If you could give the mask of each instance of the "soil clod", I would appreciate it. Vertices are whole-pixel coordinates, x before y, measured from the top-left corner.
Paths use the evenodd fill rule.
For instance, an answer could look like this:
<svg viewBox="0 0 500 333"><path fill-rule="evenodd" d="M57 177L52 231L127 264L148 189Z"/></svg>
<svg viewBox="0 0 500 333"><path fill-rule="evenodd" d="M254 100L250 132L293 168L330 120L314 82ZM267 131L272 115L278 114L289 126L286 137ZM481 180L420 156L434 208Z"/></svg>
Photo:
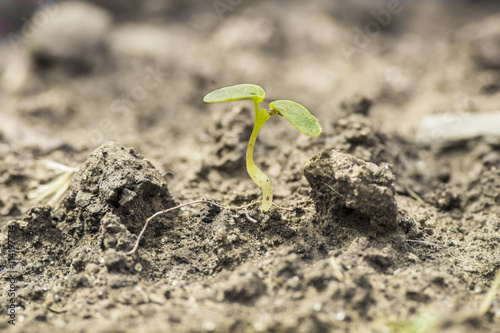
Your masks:
<svg viewBox="0 0 500 333"><path fill-rule="evenodd" d="M351 155L341 153L334 150L328 150L319 155L312 157L307 163L304 169L304 174L311 186L311 196L315 204L318 213L326 218L340 214L345 215L348 211L352 211L369 220L373 227L393 229L396 223L397 209L394 187L395 178L389 166L379 167L371 162L366 162Z"/></svg>
<svg viewBox="0 0 500 333"><path fill-rule="evenodd" d="M114 143L108 143L95 150L86 162L82 166L75 176L69 191L69 195L63 204L70 213L77 219L83 221L85 231L95 233L106 217L116 216L123 225L132 233L138 234L147 218L156 212L176 205L168 190L166 181L159 171L146 159L138 154L136 150L124 147ZM159 220L151 227L151 231L158 230L166 226ZM109 238L103 242L105 247L111 246Z"/></svg>

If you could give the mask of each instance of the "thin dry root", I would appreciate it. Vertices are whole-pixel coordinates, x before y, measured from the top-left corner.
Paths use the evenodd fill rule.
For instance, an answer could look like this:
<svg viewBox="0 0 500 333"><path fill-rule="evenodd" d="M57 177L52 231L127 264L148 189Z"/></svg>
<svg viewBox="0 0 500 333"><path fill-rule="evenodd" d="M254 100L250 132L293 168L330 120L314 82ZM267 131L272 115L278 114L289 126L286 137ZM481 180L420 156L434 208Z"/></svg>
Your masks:
<svg viewBox="0 0 500 333"><path fill-rule="evenodd" d="M147 219L143 228L138 236L135 244L132 250L126 253L126 255L131 255L135 253L139 245L139 243L144 233L145 232L150 221L159 216L178 209L187 206L200 203L204 203L213 205L223 209L243 209L256 204L260 202L255 202L244 206L238 207L234 207L221 205L211 201L200 199L202 200L197 200L179 205L168 209L157 212L151 216Z"/></svg>
<svg viewBox="0 0 500 333"><path fill-rule="evenodd" d="M155 218L161 215L165 214L183 207L201 203L209 204L213 205L222 209L226 209L241 210L257 204L262 201L257 201L240 207L228 206L221 205L211 201L207 200L199 199L201 200L197 200L179 205L168 209L157 212L151 216L147 219L143 228L139 234L136 241L134 246L131 251L127 252L126 255L131 255L135 253L138 249L139 243L150 222ZM248 211L246 214L247 219L253 223L259 222L253 218L249 216ZM292 211L294 209L289 209L273 204L279 209Z"/></svg>

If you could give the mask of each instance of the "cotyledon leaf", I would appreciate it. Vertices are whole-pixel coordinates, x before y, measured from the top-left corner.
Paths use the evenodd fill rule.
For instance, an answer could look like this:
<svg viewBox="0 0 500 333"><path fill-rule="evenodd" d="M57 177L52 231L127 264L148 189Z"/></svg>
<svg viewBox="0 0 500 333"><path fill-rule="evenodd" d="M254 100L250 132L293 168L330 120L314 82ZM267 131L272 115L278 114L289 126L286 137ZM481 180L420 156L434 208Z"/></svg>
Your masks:
<svg viewBox="0 0 500 333"><path fill-rule="evenodd" d="M204 97L203 101L207 103L223 102L227 101L231 101L243 99L252 99L254 102L259 103L263 101L265 96L265 92L264 89L257 85L251 84L240 84L236 85L225 87L215 90L209 93Z"/></svg>
<svg viewBox="0 0 500 333"><path fill-rule="evenodd" d="M287 100L278 100L270 103L269 106L271 112L276 111L280 115L286 118L292 125L305 134L311 136L315 136L319 135L323 131L318 121L305 107L298 103L293 101Z"/></svg>

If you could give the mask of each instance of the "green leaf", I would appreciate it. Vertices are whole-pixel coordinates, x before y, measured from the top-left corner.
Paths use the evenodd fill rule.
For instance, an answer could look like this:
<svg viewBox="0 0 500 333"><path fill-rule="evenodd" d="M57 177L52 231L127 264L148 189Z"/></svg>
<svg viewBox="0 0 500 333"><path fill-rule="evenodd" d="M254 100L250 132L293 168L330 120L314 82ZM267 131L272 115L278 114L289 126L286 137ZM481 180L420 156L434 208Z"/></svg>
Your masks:
<svg viewBox="0 0 500 333"><path fill-rule="evenodd" d="M315 136L319 135L323 131L318 121L305 107L298 103L293 101L287 100L278 100L270 103L269 107L271 112L275 111L280 115L286 118L292 125L305 134L311 136Z"/></svg>
<svg viewBox="0 0 500 333"><path fill-rule="evenodd" d="M236 85L225 87L215 90L206 95L203 100L204 102L209 103L221 102L238 100L243 99L252 99L254 102L259 103L263 101L265 96L265 92L264 89L257 85L251 84L239 84Z"/></svg>

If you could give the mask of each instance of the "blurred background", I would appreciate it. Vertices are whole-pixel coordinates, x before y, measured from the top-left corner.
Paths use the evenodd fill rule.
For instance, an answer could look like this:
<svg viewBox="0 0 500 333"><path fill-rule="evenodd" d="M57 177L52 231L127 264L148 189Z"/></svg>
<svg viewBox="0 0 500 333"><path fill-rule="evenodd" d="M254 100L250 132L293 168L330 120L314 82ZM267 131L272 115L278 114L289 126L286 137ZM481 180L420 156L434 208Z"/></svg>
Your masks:
<svg viewBox="0 0 500 333"><path fill-rule="evenodd" d="M201 140L213 113L228 107L219 105L204 105L201 98L212 89L238 83L255 83L264 87L270 99L293 99L303 104L320 119L326 128L343 103L349 103L361 96L372 101L371 115L388 130L412 141L424 115L454 112L478 112L497 108L500 101L500 1L385 1L381 0L331 1L269 1L223 0L202 1L146 0L61 1L47 0L0 0L0 131L8 140L39 147L40 151L49 153L62 147L72 152L86 152L111 139L151 151L157 157L167 154L165 146L169 142L174 156L193 155L184 151ZM288 136L286 126L276 121L276 131L261 134L270 139L275 135Z"/></svg>

